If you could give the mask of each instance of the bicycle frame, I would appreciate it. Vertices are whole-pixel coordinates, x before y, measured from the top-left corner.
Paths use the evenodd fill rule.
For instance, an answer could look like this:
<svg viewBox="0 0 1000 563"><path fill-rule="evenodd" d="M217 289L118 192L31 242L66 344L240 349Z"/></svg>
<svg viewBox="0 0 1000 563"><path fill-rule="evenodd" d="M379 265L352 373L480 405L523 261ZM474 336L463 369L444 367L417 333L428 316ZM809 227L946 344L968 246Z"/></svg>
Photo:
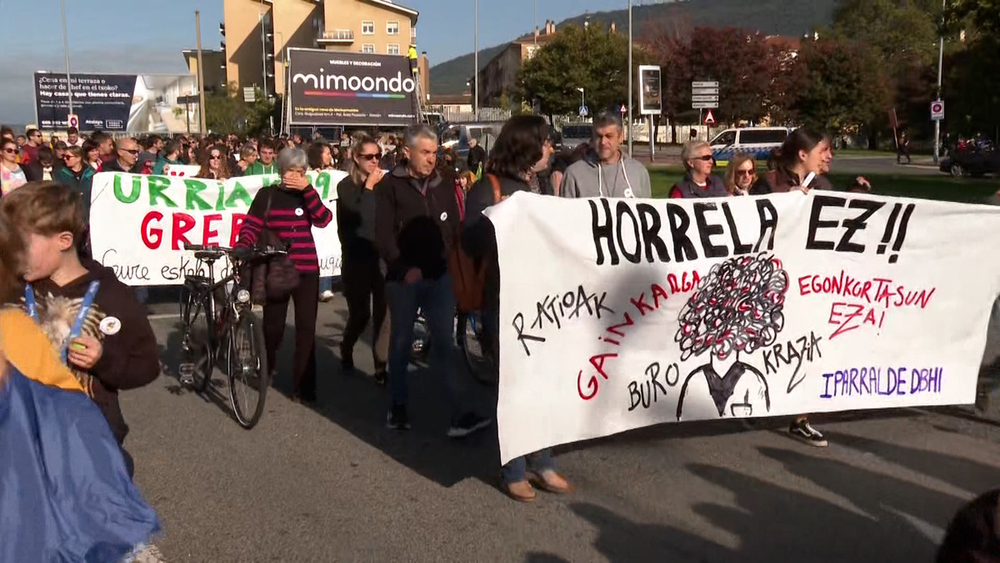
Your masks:
<svg viewBox="0 0 1000 563"><path fill-rule="evenodd" d="M207 278L186 277L185 283L205 309L206 317L214 321L210 323L209 342L213 360L217 355L221 344L236 319L240 318L240 314L251 307L251 303L240 303L235 295L242 289L238 270L233 263L232 272L218 282L210 281L215 279L214 260L197 260L196 267L200 271L203 264L209 272ZM231 291L224 291L226 298L224 302L225 307L221 312L216 301L216 292L220 289L224 289L230 282L234 283ZM203 284L201 279L208 279Z"/></svg>

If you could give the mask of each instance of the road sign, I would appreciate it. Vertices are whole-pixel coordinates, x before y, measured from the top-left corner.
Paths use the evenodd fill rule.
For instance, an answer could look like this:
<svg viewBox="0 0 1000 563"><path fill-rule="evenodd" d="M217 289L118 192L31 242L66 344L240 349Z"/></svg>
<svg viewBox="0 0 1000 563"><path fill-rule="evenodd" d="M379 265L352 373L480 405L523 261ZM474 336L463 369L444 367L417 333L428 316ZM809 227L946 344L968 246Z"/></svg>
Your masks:
<svg viewBox="0 0 1000 563"><path fill-rule="evenodd" d="M69 114L67 119L68 127L79 128L79 120L78 115L74 114Z"/></svg>
<svg viewBox="0 0 1000 563"><path fill-rule="evenodd" d="M589 113L587 106L583 105L579 107L579 116L582 117L587 117Z"/></svg>
<svg viewBox="0 0 1000 563"><path fill-rule="evenodd" d="M705 112L703 123L705 125L715 125L716 121L713 113L710 108L707 112Z"/></svg>
<svg viewBox="0 0 1000 563"><path fill-rule="evenodd" d="M931 111L931 117L932 121L940 121L944 119L945 106L943 100L937 100L932 102L930 107Z"/></svg>
<svg viewBox="0 0 1000 563"><path fill-rule="evenodd" d="M245 103L254 103L256 100L256 93L254 87L243 87L243 94Z"/></svg>
<svg viewBox="0 0 1000 563"><path fill-rule="evenodd" d="M692 95L692 102L719 102L719 95Z"/></svg>
<svg viewBox="0 0 1000 563"><path fill-rule="evenodd" d="M627 108L625 104L622 104L620 107L620 113L623 114L627 113Z"/></svg>
<svg viewBox="0 0 1000 563"><path fill-rule="evenodd" d="M719 88L719 82L717 81L692 81L692 88Z"/></svg>
<svg viewBox="0 0 1000 563"><path fill-rule="evenodd" d="M692 88L692 95L719 95L719 88Z"/></svg>
<svg viewBox="0 0 1000 563"><path fill-rule="evenodd" d="M641 115L656 115L662 113L661 86L661 70L659 66L651 65L639 65L639 82L640 86L639 95L639 109Z"/></svg>
<svg viewBox="0 0 1000 563"><path fill-rule="evenodd" d="M692 102L692 109L715 109L719 107L719 102L715 101L713 102Z"/></svg>

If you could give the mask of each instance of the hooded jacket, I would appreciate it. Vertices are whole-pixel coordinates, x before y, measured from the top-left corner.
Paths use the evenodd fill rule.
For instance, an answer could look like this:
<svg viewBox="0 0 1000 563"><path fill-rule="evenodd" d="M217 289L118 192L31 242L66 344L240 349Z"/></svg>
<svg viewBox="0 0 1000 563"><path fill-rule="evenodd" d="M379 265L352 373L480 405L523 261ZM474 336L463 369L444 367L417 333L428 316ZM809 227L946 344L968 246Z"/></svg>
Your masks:
<svg viewBox="0 0 1000 563"><path fill-rule="evenodd" d="M83 203L87 217L89 217L92 195L92 182L95 172L93 168L85 165L78 174L68 167L62 167L54 174L54 180L66 187L81 194Z"/></svg>
<svg viewBox="0 0 1000 563"><path fill-rule="evenodd" d="M160 368L157 341L142 306L135 300L129 287L119 281L112 270L92 260L81 261L88 273L61 287L47 279L32 283L36 304L37 320L58 354L62 354L66 341L91 282L98 280L100 284L93 303L86 315L80 335L92 336L102 342L103 355L88 372L70 366L83 388L99 407L112 429L119 443L123 443L128 431L118 400L118 390L129 390L147 385L159 375Z"/></svg>
<svg viewBox="0 0 1000 563"><path fill-rule="evenodd" d="M569 198L609 197L614 198L632 197L637 198L651 198L650 178L645 166L622 153L618 163L610 166L602 165L595 152L590 152L584 159L569 166L563 178L560 196Z"/></svg>
<svg viewBox="0 0 1000 563"><path fill-rule="evenodd" d="M409 268L419 268L424 279L437 280L447 273L447 260L448 252L460 226L460 214L454 191L454 180L436 170L427 179L418 179L411 177L406 165L399 165L383 178L375 188L375 245L385 266L386 281L401 281Z"/></svg>

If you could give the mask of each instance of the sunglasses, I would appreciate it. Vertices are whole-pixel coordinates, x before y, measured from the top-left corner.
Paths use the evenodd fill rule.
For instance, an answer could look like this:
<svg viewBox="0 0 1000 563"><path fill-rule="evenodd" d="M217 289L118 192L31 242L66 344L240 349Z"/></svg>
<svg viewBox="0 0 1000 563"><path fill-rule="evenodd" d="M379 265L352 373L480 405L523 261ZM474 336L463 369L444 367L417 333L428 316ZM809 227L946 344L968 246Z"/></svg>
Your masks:
<svg viewBox="0 0 1000 563"><path fill-rule="evenodd" d="M132 155L137 155L141 152L137 149L118 149L124 152L126 152Z"/></svg>
<svg viewBox="0 0 1000 563"><path fill-rule="evenodd" d="M213 154L214 155L210 155L210 160L219 160L221 159L221 155Z"/></svg>
<svg viewBox="0 0 1000 563"><path fill-rule="evenodd" d="M754 170L737 170L737 174L742 176L744 175L748 176L752 176L754 174Z"/></svg>
<svg viewBox="0 0 1000 563"><path fill-rule="evenodd" d="M375 154L359 154L358 157L362 159L370 161L379 158L381 155L377 153L373 153Z"/></svg>
<svg viewBox="0 0 1000 563"><path fill-rule="evenodd" d="M703 155L705 156L695 157L692 160L710 161L714 159L713 155Z"/></svg>
<svg viewBox="0 0 1000 563"><path fill-rule="evenodd" d="M2 150L4 151L2 152L9 154L16 154L18 150L14 149L7 148Z"/></svg>

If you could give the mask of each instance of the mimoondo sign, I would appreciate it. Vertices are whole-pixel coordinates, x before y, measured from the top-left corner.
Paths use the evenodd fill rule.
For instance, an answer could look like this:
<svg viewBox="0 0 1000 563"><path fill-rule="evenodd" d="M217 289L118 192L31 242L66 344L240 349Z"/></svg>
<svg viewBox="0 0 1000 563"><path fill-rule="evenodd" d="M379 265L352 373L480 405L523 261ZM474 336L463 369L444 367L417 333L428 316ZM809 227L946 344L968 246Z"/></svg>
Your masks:
<svg viewBox="0 0 1000 563"><path fill-rule="evenodd" d="M415 122L414 99L417 87L405 56L361 54L305 49L289 49L291 116L291 125L407 125Z"/></svg>

